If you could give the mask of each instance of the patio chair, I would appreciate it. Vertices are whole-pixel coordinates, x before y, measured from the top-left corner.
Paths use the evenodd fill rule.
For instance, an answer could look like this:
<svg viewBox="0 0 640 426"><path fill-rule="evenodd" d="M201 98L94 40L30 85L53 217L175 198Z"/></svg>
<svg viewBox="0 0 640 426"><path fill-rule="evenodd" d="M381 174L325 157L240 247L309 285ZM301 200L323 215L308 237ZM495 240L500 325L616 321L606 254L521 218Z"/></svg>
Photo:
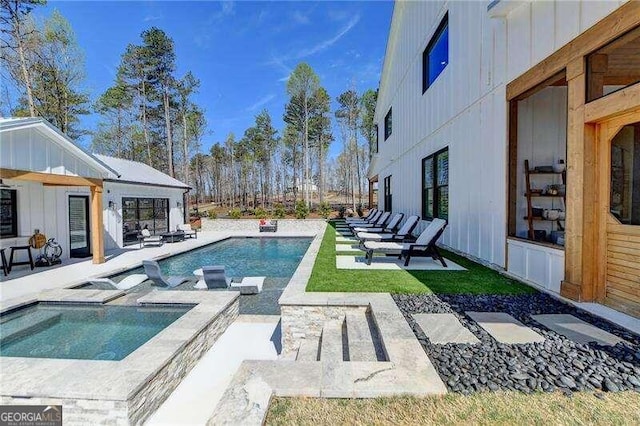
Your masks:
<svg viewBox="0 0 640 426"><path fill-rule="evenodd" d="M442 234L447 224L444 219L435 218L430 223L415 241L410 243L368 241L364 242L364 247L366 251L366 263L370 266L374 252L379 252L387 254L395 254L399 253L399 258L405 256L404 266L408 266L412 256L429 256L441 262L443 267L447 267L446 262L439 252L436 243Z"/></svg>
<svg viewBox="0 0 640 426"><path fill-rule="evenodd" d="M177 226L177 230L185 232L184 233L184 237L187 238L193 238L197 239L197 230L192 228L191 224L181 224Z"/></svg>
<svg viewBox="0 0 640 426"><path fill-rule="evenodd" d="M365 216L361 217L349 217L345 218L346 223L364 221L368 219L371 219L376 212L377 214L378 209L372 208Z"/></svg>
<svg viewBox="0 0 640 426"><path fill-rule="evenodd" d="M354 226L359 226L363 224L375 223L384 212L380 210L378 210L371 218L367 219L360 219L352 221L347 222L346 224L351 227Z"/></svg>
<svg viewBox="0 0 640 426"><path fill-rule="evenodd" d="M357 237L362 244L366 241L389 241L405 242L410 239L412 239L412 233L419 222L419 216L413 215L408 217L408 218L402 226L397 232L358 232Z"/></svg>
<svg viewBox="0 0 640 426"><path fill-rule="evenodd" d="M164 242L162 236L158 235L152 235L148 229L142 229L141 234L138 238L140 239L140 247L149 245L162 246Z"/></svg>
<svg viewBox="0 0 640 426"><path fill-rule="evenodd" d="M381 215L380 215L376 221L372 223L368 223L353 225L349 225L353 233L354 232L366 232L366 228L380 228L385 226L390 217L391 213L389 212L385 212Z"/></svg>
<svg viewBox="0 0 640 426"><path fill-rule="evenodd" d="M147 280L148 280L148 276L145 274L131 274L123 279L119 282L115 282L109 278L98 278L90 279L89 283L96 285L102 285L106 284L116 289L123 290L127 290L138 285Z"/></svg>
<svg viewBox="0 0 640 426"><path fill-rule="evenodd" d="M152 285L160 287L170 288L174 288L183 283L189 281L189 278L177 276L164 277L160 269L159 265L156 261L144 260L143 265L145 272L148 277L152 281Z"/></svg>
<svg viewBox="0 0 640 426"><path fill-rule="evenodd" d="M203 266L203 278L205 282L208 289L226 289L230 288L231 284L231 278L226 277L225 270L224 266L217 265L215 266Z"/></svg>
<svg viewBox="0 0 640 426"><path fill-rule="evenodd" d="M356 234L359 232L376 232L391 233L395 232L398 228L401 221L404 216L403 212L394 214L386 225L379 227L374 226L372 227L357 227L352 230Z"/></svg>

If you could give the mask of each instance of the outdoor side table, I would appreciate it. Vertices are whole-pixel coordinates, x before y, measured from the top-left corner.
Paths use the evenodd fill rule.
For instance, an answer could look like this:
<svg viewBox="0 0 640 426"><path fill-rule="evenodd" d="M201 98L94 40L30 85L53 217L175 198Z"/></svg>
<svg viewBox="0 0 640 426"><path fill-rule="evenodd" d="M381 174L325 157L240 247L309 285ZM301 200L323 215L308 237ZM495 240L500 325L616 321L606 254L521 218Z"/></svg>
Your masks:
<svg viewBox="0 0 640 426"><path fill-rule="evenodd" d="M24 246L14 246L10 247L11 249L10 258L8 268L8 272L10 273L13 266L24 265L30 265L31 270L33 270L35 266L34 265L33 258L31 252L31 248L28 244ZM14 253L19 251L26 251L28 256L28 261L14 261Z"/></svg>

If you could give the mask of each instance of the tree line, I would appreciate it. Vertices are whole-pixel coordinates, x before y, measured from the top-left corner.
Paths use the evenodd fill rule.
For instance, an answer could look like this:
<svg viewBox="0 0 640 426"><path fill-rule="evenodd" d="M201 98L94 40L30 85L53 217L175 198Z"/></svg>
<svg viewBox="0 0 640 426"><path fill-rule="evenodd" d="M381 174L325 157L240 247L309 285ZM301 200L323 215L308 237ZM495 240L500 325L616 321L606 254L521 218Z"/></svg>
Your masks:
<svg viewBox="0 0 640 426"><path fill-rule="evenodd" d="M366 186L366 170L376 142L374 115L377 92L369 89L360 95L353 87L336 96L337 110L331 111L331 97L310 65L304 62L297 65L286 83L287 102L284 109L282 129L275 129L269 110L262 110L240 138L230 133L224 140L214 143L206 153L201 148L211 138L204 110L193 99L200 86L200 81L191 71L177 76L174 41L162 30L154 26L142 32L138 41L125 47L112 85L92 103L89 94L84 89L84 59L69 22L57 11L42 21L36 21L31 11L46 3L42 0L0 0L0 51L3 77L12 82L19 95L14 102L4 86L4 107L14 116L44 117L73 139L89 133L81 125L82 116L95 112L99 117L97 129L91 133L91 148L95 152L145 163L192 186L192 200L235 208L270 208L276 203L303 201L306 206L323 203L328 192L341 194L355 206L362 203ZM329 148L338 137L343 147L336 158L328 159ZM340 133L333 135L333 119Z"/></svg>

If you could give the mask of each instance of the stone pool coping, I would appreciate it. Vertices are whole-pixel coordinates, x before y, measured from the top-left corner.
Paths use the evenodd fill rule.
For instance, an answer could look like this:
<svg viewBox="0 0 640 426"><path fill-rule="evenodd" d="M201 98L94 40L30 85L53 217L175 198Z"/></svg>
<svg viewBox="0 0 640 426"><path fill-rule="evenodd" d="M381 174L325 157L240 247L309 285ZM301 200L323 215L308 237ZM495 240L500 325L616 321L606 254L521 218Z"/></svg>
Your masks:
<svg viewBox="0 0 640 426"><path fill-rule="evenodd" d="M180 304L195 305L192 309L122 360L115 361L5 357L0 357L0 369L2 373L0 396L15 398L48 398L128 401L139 391L188 344L203 330L231 306L239 296L237 292L200 292L154 291L137 300L140 307L151 307L155 305ZM97 305L102 304L104 299L113 299L114 290L66 290L43 292L27 301L23 300L14 308L37 302L81 303Z"/></svg>

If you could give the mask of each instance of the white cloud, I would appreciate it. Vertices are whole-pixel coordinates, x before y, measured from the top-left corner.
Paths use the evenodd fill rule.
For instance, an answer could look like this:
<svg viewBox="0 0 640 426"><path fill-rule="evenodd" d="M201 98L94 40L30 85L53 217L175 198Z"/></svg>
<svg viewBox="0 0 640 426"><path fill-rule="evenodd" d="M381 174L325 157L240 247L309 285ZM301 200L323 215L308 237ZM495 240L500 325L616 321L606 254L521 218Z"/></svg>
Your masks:
<svg viewBox="0 0 640 426"><path fill-rule="evenodd" d="M277 96L274 94L269 94L258 100L253 104L245 109L247 110L245 111L254 111L263 106L275 98Z"/></svg>
<svg viewBox="0 0 640 426"><path fill-rule="evenodd" d="M360 19L360 15L359 14L352 17L352 18L336 35L329 39L323 41L309 48L301 50L296 56L299 59L313 55L330 47L340 40L343 37L358 23Z"/></svg>
<svg viewBox="0 0 640 426"><path fill-rule="evenodd" d="M298 10L295 10L291 16L291 19L296 23L301 25L305 25L310 23L310 21L309 16Z"/></svg>
<svg viewBox="0 0 640 426"><path fill-rule="evenodd" d="M143 22L150 22L162 19L163 17L161 14L159 15L148 15L143 18Z"/></svg>

